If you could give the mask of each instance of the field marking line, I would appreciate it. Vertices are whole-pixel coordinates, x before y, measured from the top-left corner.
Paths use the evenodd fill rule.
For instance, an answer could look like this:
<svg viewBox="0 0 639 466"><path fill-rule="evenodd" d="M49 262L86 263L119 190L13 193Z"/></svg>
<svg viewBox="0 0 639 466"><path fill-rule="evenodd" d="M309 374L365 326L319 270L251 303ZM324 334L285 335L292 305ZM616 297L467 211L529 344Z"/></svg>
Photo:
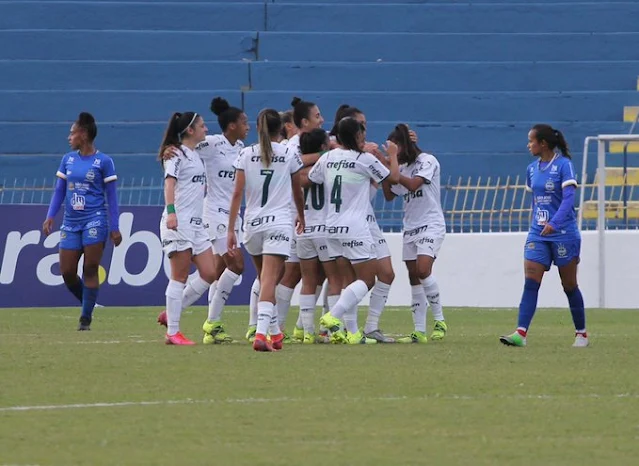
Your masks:
<svg viewBox="0 0 639 466"><path fill-rule="evenodd" d="M272 403L319 402L323 401L340 402L386 402L436 400L450 400L475 401L498 400L556 400L576 398L581 399L639 399L639 393L623 393L606 395L595 394L573 395L528 394L518 395L490 395L480 396L476 395L436 394L413 397L407 396L352 397L314 398L294 398L290 397L262 398L197 399L138 401L82 403L55 405L32 405L0 407L0 413L7 412L45 411L60 410L110 408L118 408L122 407L199 404L253 404Z"/></svg>

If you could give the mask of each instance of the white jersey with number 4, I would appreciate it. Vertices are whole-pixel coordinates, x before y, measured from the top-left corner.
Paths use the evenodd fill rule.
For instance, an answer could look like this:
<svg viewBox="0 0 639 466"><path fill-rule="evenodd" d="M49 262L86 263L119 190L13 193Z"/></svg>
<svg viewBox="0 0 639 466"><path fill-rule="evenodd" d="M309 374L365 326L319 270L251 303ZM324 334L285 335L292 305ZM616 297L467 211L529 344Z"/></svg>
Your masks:
<svg viewBox="0 0 639 466"><path fill-rule="evenodd" d="M326 219L326 237L331 238L370 238L370 233L367 217L370 211L370 181L381 182L390 174L389 170L372 154L338 148L330 151L322 156L311 170L308 176L310 181L319 184L324 184L324 191L327 208Z"/></svg>
<svg viewBox="0 0 639 466"><path fill-rule="evenodd" d="M258 144L253 145L242 150L235 164L235 169L244 171L245 177L246 208L245 213L245 229L247 233L265 230L275 226L291 226L293 222L290 207L293 197L291 176L301 169L303 165L299 156L286 151L286 147L273 141L273 155L271 163L268 167L262 162L260 148Z"/></svg>
<svg viewBox="0 0 639 466"><path fill-rule="evenodd" d="M445 220L441 204L440 179L440 164L434 155L422 152L413 163L409 165L404 164L400 165L400 174L410 178L419 177L425 181L416 191L411 192L402 185L393 185L392 190L394 194L403 197L404 214L403 227L405 234L427 226L429 231L441 229L445 231Z"/></svg>
<svg viewBox="0 0 639 466"><path fill-rule="evenodd" d="M177 152L176 156L163 162L164 172L164 178L171 177L176 179L174 204L178 222L178 230L200 230L204 228L203 221L203 207L206 190L206 173L204 164L197 152L182 145ZM165 208L161 219L165 225L167 213Z"/></svg>
<svg viewBox="0 0 639 466"><path fill-rule="evenodd" d="M204 205L204 219L213 226L214 231L225 229L217 232L224 235L228 224L229 210L234 184L235 169L233 165L244 146L241 140L232 145L222 133L217 135L207 135L205 140L200 143L196 148L205 165L207 173L207 195Z"/></svg>

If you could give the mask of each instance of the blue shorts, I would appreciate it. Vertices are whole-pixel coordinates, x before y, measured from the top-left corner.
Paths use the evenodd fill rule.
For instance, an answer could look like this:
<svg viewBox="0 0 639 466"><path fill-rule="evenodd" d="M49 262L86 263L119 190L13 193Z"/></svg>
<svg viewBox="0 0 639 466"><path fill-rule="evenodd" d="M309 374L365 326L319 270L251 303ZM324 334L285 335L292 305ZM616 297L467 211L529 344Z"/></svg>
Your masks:
<svg viewBox="0 0 639 466"><path fill-rule="evenodd" d="M108 225L105 219L93 219L82 225L67 225L63 224L61 227L61 234L59 248L70 250L82 250L84 247L100 243L105 243L108 237Z"/></svg>
<svg viewBox="0 0 639 466"><path fill-rule="evenodd" d="M545 265L546 270L550 269L552 262L558 267L567 266L575 257L579 263L581 239L570 241L558 242L531 240L527 240L525 246L524 259Z"/></svg>

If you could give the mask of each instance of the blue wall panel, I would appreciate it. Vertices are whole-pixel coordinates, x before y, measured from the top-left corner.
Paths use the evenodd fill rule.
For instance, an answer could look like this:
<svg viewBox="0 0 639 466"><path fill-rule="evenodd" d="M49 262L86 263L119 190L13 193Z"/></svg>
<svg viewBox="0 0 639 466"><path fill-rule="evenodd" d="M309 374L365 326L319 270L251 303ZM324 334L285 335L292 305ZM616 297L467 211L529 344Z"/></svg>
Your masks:
<svg viewBox="0 0 639 466"><path fill-rule="evenodd" d="M550 32L611 32L636 30L636 22L639 17L639 3L585 3L577 5L571 4L481 4L470 6L466 4L447 4L443 2L438 4L414 5L381 4L375 5L323 4L269 4L267 12L267 31L370 32L406 32L433 33L437 32L460 33L487 32L495 33ZM300 21L300 18L312 18L312 21Z"/></svg>
<svg viewBox="0 0 639 466"><path fill-rule="evenodd" d="M108 60L238 60L255 58L255 48L256 32L195 32L179 31L99 31L87 30L59 31L47 30L45 31L0 31L0 44L17 44L13 47L4 46L0 47L0 59L36 59L81 60L99 59Z"/></svg>
<svg viewBox="0 0 639 466"><path fill-rule="evenodd" d="M574 61L603 59L608 60L639 60L639 33L621 33L513 34L442 34L323 33L260 32L258 58L262 60L297 61L320 61L373 62L378 60L398 62L411 61L526 61L567 60Z"/></svg>
<svg viewBox="0 0 639 466"><path fill-rule="evenodd" d="M195 3L173 4L161 2L114 3L85 1L80 4L76 2L59 2L55 3L26 1L24 2L0 2L0 29L20 29L26 26L30 29L75 29L79 28L97 30L185 30L184 25L188 25L189 31L235 31L240 30L255 31L264 29L265 9L263 3L242 3L232 4L199 2ZM197 47L197 42L191 45Z"/></svg>

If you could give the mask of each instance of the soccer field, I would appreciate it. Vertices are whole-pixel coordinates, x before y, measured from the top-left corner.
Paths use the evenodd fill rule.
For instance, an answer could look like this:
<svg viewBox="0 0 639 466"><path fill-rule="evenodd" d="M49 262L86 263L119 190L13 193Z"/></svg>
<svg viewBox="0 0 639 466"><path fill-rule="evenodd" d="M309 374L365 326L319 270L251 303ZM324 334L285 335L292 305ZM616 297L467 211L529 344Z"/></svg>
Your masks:
<svg viewBox="0 0 639 466"><path fill-rule="evenodd" d="M221 346L170 347L163 344L163 330L154 322L159 308L97 308L92 332L76 332L78 309L0 309L0 465L220 465L417 465L426 464L485 465L636 464L639 453L639 312L588 310L591 348L572 349L573 331L569 311L539 311L532 326L527 349L501 346L497 336L515 329L516 313L512 310L446 309L450 335L443 341L419 345L344 346L340 345L288 345L279 353L255 353L245 342ZM412 330L412 320L408 309L391 308L382 317L383 330L392 335ZM245 333L247 309L235 308L225 310L228 332L239 338ZM200 341L204 310L197 308L183 315L183 333Z"/></svg>

